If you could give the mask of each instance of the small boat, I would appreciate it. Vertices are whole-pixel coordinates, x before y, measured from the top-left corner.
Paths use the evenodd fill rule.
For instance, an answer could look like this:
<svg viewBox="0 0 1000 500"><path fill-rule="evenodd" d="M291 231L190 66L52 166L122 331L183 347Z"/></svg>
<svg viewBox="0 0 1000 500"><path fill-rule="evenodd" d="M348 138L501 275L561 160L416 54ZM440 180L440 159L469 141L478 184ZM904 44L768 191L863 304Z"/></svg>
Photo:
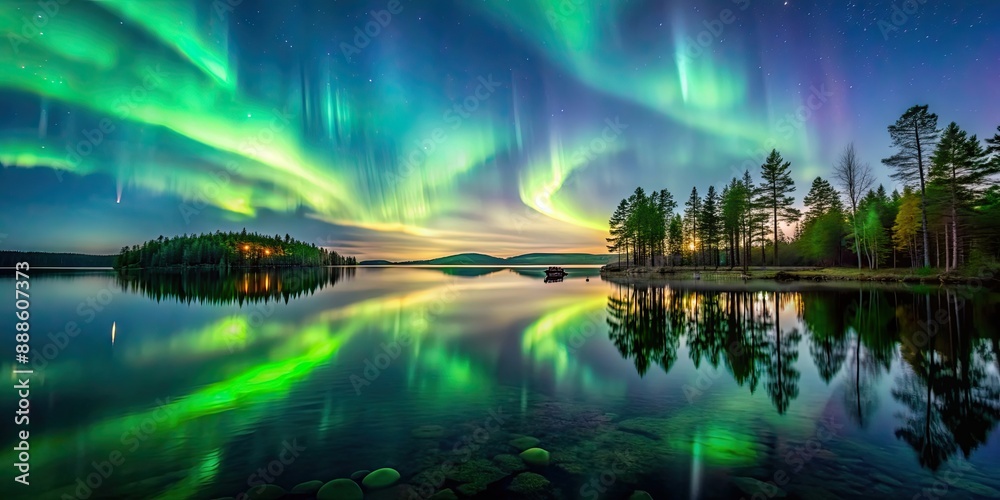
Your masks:
<svg viewBox="0 0 1000 500"><path fill-rule="evenodd" d="M693 276L695 280L700 280L701 278L701 274L697 272L695 272Z"/></svg>
<svg viewBox="0 0 1000 500"><path fill-rule="evenodd" d="M547 278L564 278L567 274L563 268L555 266L550 266L545 272Z"/></svg>

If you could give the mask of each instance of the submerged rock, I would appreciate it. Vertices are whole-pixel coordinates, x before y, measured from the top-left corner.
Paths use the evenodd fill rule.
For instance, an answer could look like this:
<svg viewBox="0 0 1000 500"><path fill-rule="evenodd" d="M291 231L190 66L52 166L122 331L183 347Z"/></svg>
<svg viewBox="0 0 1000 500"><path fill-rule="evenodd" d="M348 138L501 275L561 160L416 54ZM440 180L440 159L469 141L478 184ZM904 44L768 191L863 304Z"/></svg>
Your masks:
<svg viewBox="0 0 1000 500"><path fill-rule="evenodd" d="M637 490L631 495L628 500L653 500L650 494L646 492L641 490Z"/></svg>
<svg viewBox="0 0 1000 500"><path fill-rule="evenodd" d="M377 489L386 488L396 483L400 478L400 474L395 470L391 468L382 468L374 471L363 478L362 483L366 488L373 489Z"/></svg>
<svg viewBox="0 0 1000 500"><path fill-rule="evenodd" d="M359 500L363 499L363 492L356 482L350 479L342 478L333 480L322 486L316 495L318 500Z"/></svg>
<svg viewBox="0 0 1000 500"><path fill-rule="evenodd" d="M480 458L476 458L460 464L447 471L446 477L458 482L465 483L455 488L464 495L472 496L486 490L488 485L509 476L510 472L501 469L488 460Z"/></svg>
<svg viewBox="0 0 1000 500"><path fill-rule="evenodd" d="M774 484L747 477L734 477L730 479L740 490L749 495L762 495L767 498L784 498L787 494L784 490Z"/></svg>
<svg viewBox="0 0 1000 500"><path fill-rule="evenodd" d="M522 436L509 441L509 444L514 447L519 451L523 451L534 447L540 443L539 439L529 436Z"/></svg>
<svg viewBox="0 0 1000 500"><path fill-rule="evenodd" d="M508 486L508 490L518 494L519 496L531 498L540 496L551 484L548 479L538 474L530 472L524 472L515 477L511 484Z"/></svg>
<svg viewBox="0 0 1000 500"><path fill-rule="evenodd" d="M492 460L500 469L506 472L515 472L524 470L525 466L524 462L516 456L508 454L499 454L494 456Z"/></svg>
<svg viewBox="0 0 1000 500"><path fill-rule="evenodd" d="M427 500L457 500L458 498L454 491L449 488L438 492L427 498Z"/></svg>
<svg viewBox="0 0 1000 500"><path fill-rule="evenodd" d="M321 481L317 480L305 482L299 484L292 488L291 493L295 493L314 494L320 490L325 484Z"/></svg>
<svg viewBox="0 0 1000 500"><path fill-rule="evenodd" d="M367 475L371 474L371 470L360 470L355 472L350 475L350 479L360 483Z"/></svg>
<svg viewBox="0 0 1000 500"><path fill-rule="evenodd" d="M540 448L531 448L522 452L520 455L523 461L529 465L534 466L543 467L548 465L550 460L550 455L548 451Z"/></svg>
<svg viewBox="0 0 1000 500"><path fill-rule="evenodd" d="M246 498L249 500L276 500L286 495L286 491L282 488L272 484L266 484L266 485L255 487L248 491Z"/></svg>

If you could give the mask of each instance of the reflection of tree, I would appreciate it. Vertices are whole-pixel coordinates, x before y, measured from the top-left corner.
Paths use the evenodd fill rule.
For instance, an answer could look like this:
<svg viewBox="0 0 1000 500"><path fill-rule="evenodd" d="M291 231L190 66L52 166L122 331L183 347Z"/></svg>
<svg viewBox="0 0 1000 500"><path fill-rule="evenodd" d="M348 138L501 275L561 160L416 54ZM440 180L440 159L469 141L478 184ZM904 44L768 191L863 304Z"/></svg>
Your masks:
<svg viewBox="0 0 1000 500"><path fill-rule="evenodd" d="M623 356L634 359L638 373L644 375L653 361L668 372L676 358L676 352L681 335L685 335L690 356L696 367L704 360L717 369L722 362L740 386L748 386L752 394L759 384L762 372L767 375L767 390L779 412L783 413L798 393L797 384L801 374L794 367L798 357L797 345L801 338L798 328L782 332L765 294L748 292L685 290L657 287L637 288L621 287L608 298L610 337Z"/></svg>
<svg viewBox="0 0 1000 500"><path fill-rule="evenodd" d="M933 392L935 368L935 356L932 348L926 357L926 363L922 363L918 371L911 371L901 377L899 386L892 391L893 397L909 410L909 414L900 413L896 415L904 421L904 426L896 429L895 436L909 444L918 454L919 463L923 466L935 471L956 450L955 443L948 430L941 421L940 414L943 403Z"/></svg>
<svg viewBox="0 0 1000 500"><path fill-rule="evenodd" d="M729 337L727 362L734 379L740 387L747 385L752 395L755 392L760 379L761 370L769 358L768 342L766 338L771 319L764 308L759 308L760 298L756 293L729 293L727 312L729 327L727 332Z"/></svg>
<svg viewBox="0 0 1000 500"><path fill-rule="evenodd" d="M725 302L729 298L728 294L716 292L709 292L700 294L689 294L693 298L695 315L692 319L692 329L687 341L691 358L696 368L699 368L702 359L706 360L713 368L718 368L720 361L726 352L726 333L729 327L720 302Z"/></svg>
<svg viewBox="0 0 1000 500"><path fill-rule="evenodd" d="M810 344L810 353L822 379L828 384L840 370L847 356L847 340L845 335L846 329L844 318L845 305L842 294L827 293L829 294L803 294L801 304L801 321L808 328Z"/></svg>
<svg viewBox="0 0 1000 500"><path fill-rule="evenodd" d="M638 372L644 375L653 362L668 371L675 361L682 334L693 364L724 365L738 384L753 393L761 382L778 413L785 413L799 393L798 346L803 334L808 336L811 358L821 378L829 384L839 377L842 381L844 411L858 426L867 427L879 405L877 394L883 375L889 372L898 353L903 362L891 393L900 408L895 436L914 448L922 465L935 470L959 450L967 457L984 444L1000 421L1000 365L1000 326L995 293L959 296L947 289L890 290L868 287L848 292L835 290L804 294L698 289L620 287L608 300L610 337L624 356L634 359ZM799 325L787 325L789 318L779 316L785 302L796 302Z"/></svg>
<svg viewBox="0 0 1000 500"><path fill-rule="evenodd" d="M893 309L887 302L886 293L872 289L863 290L858 289L856 297L852 296L845 306L846 327L854 331L853 345L849 350L844 388L845 408L848 417L861 427L866 427L879 404L877 387L882 375L890 369L896 346L893 336L886 333L893 331Z"/></svg>
<svg viewBox="0 0 1000 500"><path fill-rule="evenodd" d="M801 334L796 327L788 332L783 332L780 323L780 314L786 294L775 293L775 336L772 346L772 356L767 368L768 380L766 387L768 393L779 414L783 414L788 408L790 402L798 396L798 388L797 384L801 374L795 367L795 363L798 359L798 344L801 339Z"/></svg>
<svg viewBox="0 0 1000 500"><path fill-rule="evenodd" d="M196 270L144 272L117 275L118 284L123 289L143 294L156 300L173 299L183 303L193 302L223 304L236 303L240 304L276 300L288 301L304 294L312 294L327 286L333 286L340 280L353 278L355 268L327 267L307 268L260 269L248 270Z"/></svg>
<svg viewBox="0 0 1000 500"><path fill-rule="evenodd" d="M903 357L911 367L893 391L893 396L909 410L909 414L898 415L904 420L904 426L896 430L896 436L911 445L917 452L922 465L935 470L960 448L967 459L975 449L985 443L1000 418L1000 379L987 368L992 359L986 343L967 334L970 314L975 315L979 305L975 300L959 301L950 290L932 294L914 295L909 306L896 308L903 332L932 332L927 342L903 339Z"/></svg>
<svg viewBox="0 0 1000 500"><path fill-rule="evenodd" d="M618 295L609 295L608 312L609 336L624 357L633 358L639 375L644 375L647 371L651 361L660 365L665 372L669 371L676 358L676 352L679 342L680 330L684 328L682 307L680 294L669 293L667 289L660 287L639 288L635 287L618 287Z"/></svg>
<svg viewBox="0 0 1000 500"><path fill-rule="evenodd" d="M978 342L969 335L963 325L959 302L950 291L946 291L945 307L953 321L948 321L948 341L950 345L950 363L939 379L940 387L936 389L941 392L945 401L942 418L955 437L956 443L967 459L971 452L987 441L988 436L1000 418L1000 380L996 374L990 374L988 370L990 355L985 342Z"/></svg>

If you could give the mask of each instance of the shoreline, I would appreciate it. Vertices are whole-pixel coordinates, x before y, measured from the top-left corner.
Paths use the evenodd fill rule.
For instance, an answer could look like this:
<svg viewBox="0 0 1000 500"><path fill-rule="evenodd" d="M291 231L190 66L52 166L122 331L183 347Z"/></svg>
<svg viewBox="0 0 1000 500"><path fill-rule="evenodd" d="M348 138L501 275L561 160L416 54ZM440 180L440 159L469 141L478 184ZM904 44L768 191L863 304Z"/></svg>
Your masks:
<svg viewBox="0 0 1000 500"><path fill-rule="evenodd" d="M978 276L955 273L936 272L924 275L919 274L910 269L871 270L851 268L820 268L798 267L750 268L746 276L742 269L681 267L657 266L640 266L621 268L610 268L601 268L600 274L602 278L636 278L652 280L686 280L703 279L707 281L726 280L772 280L778 282L810 281L817 282L898 283L934 285L957 285L980 286L993 290L1000 289L1000 282L996 275L984 269ZM696 273L701 277L695 278Z"/></svg>

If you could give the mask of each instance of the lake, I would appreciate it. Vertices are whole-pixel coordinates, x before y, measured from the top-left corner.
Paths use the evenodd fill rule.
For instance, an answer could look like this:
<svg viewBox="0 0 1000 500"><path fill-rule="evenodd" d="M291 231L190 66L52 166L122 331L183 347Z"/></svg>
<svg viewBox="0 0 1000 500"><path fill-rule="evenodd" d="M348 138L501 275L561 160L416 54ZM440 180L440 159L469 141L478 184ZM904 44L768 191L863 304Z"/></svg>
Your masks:
<svg viewBox="0 0 1000 500"><path fill-rule="evenodd" d="M1000 498L1000 443L995 432L1000 415L1000 294L965 288L725 281L618 284L603 280L594 268L571 268L565 281L545 284L541 268L334 268L222 274L212 271L121 276L105 271L32 273L31 487L5 486L5 498L235 498L268 483L290 490L298 483L348 478L357 471L391 467L402 475L396 486L366 493L366 498L426 498L445 488L472 498L627 498L639 489L656 498ZM16 445L12 416L4 419L2 438L9 451ZM9 387L0 397L10 413L17 407L17 392ZM12 270L0 280L0 288L13 289ZM5 352L13 352L13 333L3 337ZM0 311L12 317L13 300L5 300ZM4 356L3 368L13 371L12 356Z"/></svg>

